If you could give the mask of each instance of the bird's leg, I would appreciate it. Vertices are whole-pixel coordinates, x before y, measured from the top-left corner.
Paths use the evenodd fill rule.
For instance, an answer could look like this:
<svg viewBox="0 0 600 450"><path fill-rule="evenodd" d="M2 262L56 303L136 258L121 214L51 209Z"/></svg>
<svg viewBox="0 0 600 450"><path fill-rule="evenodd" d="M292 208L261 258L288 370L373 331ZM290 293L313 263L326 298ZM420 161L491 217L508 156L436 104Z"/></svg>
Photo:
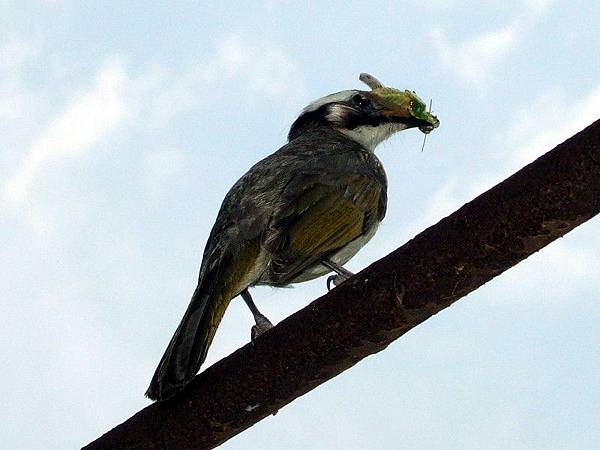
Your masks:
<svg viewBox="0 0 600 450"><path fill-rule="evenodd" d="M245 288L240 294L245 302L252 313L254 317L256 323L251 329L251 337L252 341L261 334L273 327L272 323L259 311L252 298L247 288Z"/></svg>
<svg viewBox="0 0 600 450"><path fill-rule="evenodd" d="M332 275L327 278L327 286L328 290L331 290L331 284L337 286L355 274L341 266L327 259L323 259L321 262L323 265L336 273L336 275Z"/></svg>

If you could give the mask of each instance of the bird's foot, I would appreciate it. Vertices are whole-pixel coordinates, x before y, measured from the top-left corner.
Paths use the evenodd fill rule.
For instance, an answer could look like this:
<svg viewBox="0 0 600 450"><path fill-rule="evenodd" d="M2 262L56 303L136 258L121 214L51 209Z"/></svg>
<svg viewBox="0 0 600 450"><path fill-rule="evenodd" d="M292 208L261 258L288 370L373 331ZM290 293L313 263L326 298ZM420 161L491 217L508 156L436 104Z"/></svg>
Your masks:
<svg viewBox="0 0 600 450"><path fill-rule="evenodd" d="M252 326L251 331L251 337L252 343L260 335L272 328L273 324L259 311L254 302L247 288L240 293L240 294L244 300L251 311L255 320L256 324Z"/></svg>
<svg viewBox="0 0 600 450"><path fill-rule="evenodd" d="M348 279L344 277L336 274L337 275L330 275L327 279L327 288L330 292L333 288L338 286Z"/></svg>
<svg viewBox="0 0 600 450"><path fill-rule="evenodd" d="M251 340L253 341L259 336L273 327L273 324L265 316L261 314L257 314L255 317L256 324L252 326L251 331Z"/></svg>
<svg viewBox="0 0 600 450"><path fill-rule="evenodd" d="M323 265L336 273L335 275L332 275L327 278L327 287L328 291L331 291L333 285L337 287L345 281L354 275L352 272L337 264L329 260L322 260L321 262Z"/></svg>

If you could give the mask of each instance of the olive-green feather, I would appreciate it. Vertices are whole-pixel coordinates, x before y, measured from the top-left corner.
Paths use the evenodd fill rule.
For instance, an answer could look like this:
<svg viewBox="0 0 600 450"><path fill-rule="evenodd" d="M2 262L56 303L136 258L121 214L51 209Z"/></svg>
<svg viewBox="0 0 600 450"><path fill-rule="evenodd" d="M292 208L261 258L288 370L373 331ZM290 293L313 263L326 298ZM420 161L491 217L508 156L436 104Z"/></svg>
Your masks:
<svg viewBox="0 0 600 450"><path fill-rule="evenodd" d="M350 174L341 185L338 180L306 181L303 190L293 198L293 207L280 219L279 245L272 261L270 276L277 278L282 283L286 283L308 267L335 253L363 234L378 217L380 205L381 187L362 176Z"/></svg>

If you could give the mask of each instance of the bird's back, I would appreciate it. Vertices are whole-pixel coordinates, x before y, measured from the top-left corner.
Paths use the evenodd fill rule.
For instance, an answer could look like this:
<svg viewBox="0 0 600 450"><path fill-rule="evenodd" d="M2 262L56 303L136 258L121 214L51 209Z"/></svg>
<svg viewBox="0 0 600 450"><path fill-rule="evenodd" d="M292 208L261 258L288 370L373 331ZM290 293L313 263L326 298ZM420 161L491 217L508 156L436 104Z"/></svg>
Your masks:
<svg viewBox="0 0 600 450"><path fill-rule="evenodd" d="M217 263L226 243L229 251L236 251L256 241L262 253L256 260L258 266L251 270L252 276L246 278L247 285L264 284L279 286L314 278L323 274L327 270L314 270L320 258L334 255L355 240L355 248L343 257L345 263L368 240L385 214L387 197L387 184L384 170L376 156L342 134L331 129L314 129L293 140L256 164L233 186L225 198L206 246L201 275Z"/></svg>

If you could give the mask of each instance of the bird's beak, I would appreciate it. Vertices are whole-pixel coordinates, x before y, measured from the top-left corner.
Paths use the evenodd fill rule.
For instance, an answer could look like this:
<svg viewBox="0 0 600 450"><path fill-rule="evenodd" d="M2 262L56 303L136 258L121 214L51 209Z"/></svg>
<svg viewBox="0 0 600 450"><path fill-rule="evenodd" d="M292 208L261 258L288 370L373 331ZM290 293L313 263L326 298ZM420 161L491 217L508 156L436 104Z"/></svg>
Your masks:
<svg viewBox="0 0 600 450"><path fill-rule="evenodd" d="M407 90L403 91L393 88L381 86L371 90L371 94L377 102L382 108L378 113L392 122L404 124L408 128L418 127L424 133L429 133L439 126L439 121L435 115L428 111L424 102L412 91Z"/></svg>

